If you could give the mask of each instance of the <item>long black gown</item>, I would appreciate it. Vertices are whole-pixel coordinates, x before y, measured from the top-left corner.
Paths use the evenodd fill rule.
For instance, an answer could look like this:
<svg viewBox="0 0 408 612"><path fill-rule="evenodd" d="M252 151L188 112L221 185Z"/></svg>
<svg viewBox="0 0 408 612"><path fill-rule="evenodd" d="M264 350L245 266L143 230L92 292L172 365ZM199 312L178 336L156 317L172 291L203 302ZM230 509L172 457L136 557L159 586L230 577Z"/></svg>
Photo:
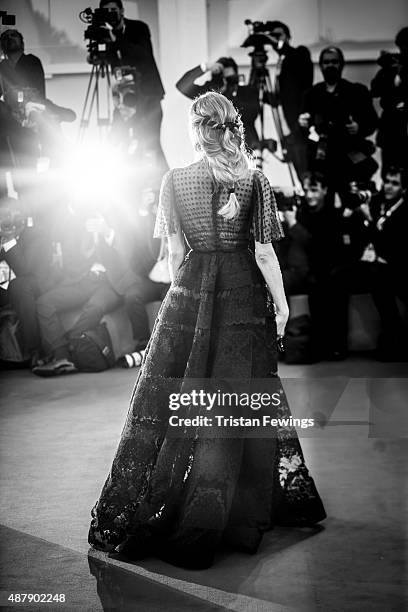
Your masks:
<svg viewBox="0 0 408 612"><path fill-rule="evenodd" d="M244 436L231 438L202 435L199 427L193 435L174 437L169 428L169 393L176 391L189 379L275 379L278 383L276 325L265 283L249 246L252 240L267 244L283 236L269 180L257 169L236 184L236 195L240 203L239 217L229 221L216 213L229 198L228 188L215 190L204 159L187 167L170 170L163 180L155 231L156 236L171 236L181 227L190 248L160 309L134 389L127 417L112 467L92 514L88 541L93 547L108 551L121 551L138 558L153 555L183 567L207 567L212 563L215 551L222 542L252 553L256 550L264 532L275 524L311 525L325 519L325 510L305 463L296 431L293 427L277 428L275 436L253 438ZM282 388L282 400L274 416L291 416ZM194 414L186 407L184 415Z"/></svg>

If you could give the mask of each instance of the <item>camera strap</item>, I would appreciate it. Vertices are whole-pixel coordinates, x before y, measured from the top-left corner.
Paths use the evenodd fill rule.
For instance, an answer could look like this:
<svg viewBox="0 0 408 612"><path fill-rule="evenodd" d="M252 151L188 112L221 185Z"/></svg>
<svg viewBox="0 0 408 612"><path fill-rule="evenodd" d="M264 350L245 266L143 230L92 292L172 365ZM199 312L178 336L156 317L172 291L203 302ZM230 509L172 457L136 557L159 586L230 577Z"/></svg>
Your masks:
<svg viewBox="0 0 408 612"><path fill-rule="evenodd" d="M403 203L403 198L400 198L397 202L386 211L384 211L385 205L381 205L381 213L376 223L376 227L380 232L383 228L384 224L393 214Z"/></svg>

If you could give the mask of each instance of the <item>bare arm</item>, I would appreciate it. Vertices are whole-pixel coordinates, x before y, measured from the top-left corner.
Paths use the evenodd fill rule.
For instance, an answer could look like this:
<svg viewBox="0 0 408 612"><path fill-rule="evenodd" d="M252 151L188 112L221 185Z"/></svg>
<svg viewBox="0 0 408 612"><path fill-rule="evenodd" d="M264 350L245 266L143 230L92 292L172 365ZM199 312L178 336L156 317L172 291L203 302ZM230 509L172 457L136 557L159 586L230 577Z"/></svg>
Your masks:
<svg viewBox="0 0 408 612"><path fill-rule="evenodd" d="M169 261L170 277L172 282L173 282L178 270L183 262L185 254L185 245L180 227L176 233L168 237Z"/></svg>
<svg viewBox="0 0 408 612"><path fill-rule="evenodd" d="M256 262L265 280L270 291L275 305L276 313L277 335L284 335L285 328L289 315L289 310L284 290L281 272L277 256L271 243L264 244L255 241L255 256Z"/></svg>

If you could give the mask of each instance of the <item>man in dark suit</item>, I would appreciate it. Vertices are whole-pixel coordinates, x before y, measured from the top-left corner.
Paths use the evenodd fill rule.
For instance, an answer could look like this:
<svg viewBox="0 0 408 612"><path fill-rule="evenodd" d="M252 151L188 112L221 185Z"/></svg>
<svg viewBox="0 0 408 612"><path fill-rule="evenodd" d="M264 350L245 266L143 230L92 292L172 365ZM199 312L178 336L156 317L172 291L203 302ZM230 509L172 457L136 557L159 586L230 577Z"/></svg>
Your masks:
<svg viewBox="0 0 408 612"><path fill-rule="evenodd" d="M165 172L168 168L160 143L160 133L162 118L161 101L165 93L158 69L154 58L149 27L144 22L137 20L130 20L124 17L124 8L121 0L100 0L100 7L108 10L111 16L109 23L112 27L111 36L114 49L118 58L116 61L117 65L129 66L135 69L137 73L138 87L135 120L140 137L143 142L143 148L155 153L158 166ZM129 127L133 127L130 120Z"/></svg>
<svg viewBox="0 0 408 612"><path fill-rule="evenodd" d="M39 145L41 145L41 156L52 156L60 154L62 135L59 124L64 121L74 121L77 115L71 110L60 106L46 98L44 70L40 59L34 55L25 53L24 39L21 33L13 29L8 29L0 35L0 45L5 57L0 64L0 95L4 97L5 107L0 110L1 120L6 116L7 144L6 150L7 154L12 156L15 165L34 168L40 152ZM21 192L21 187L16 183L17 190ZM0 149L4 149L4 145L0 142ZM9 167L13 166L10 159ZM4 131L0 130L3 136Z"/></svg>
<svg viewBox="0 0 408 612"><path fill-rule="evenodd" d="M342 51L336 47L327 47L320 52L319 64L324 80L311 88L305 96L303 111L299 117L299 125L306 130L313 127L317 136L313 141L309 139L310 155L310 167L324 173L331 193L336 192L345 197L350 181L368 182L377 168L377 164L372 157L376 147L366 138L374 133L377 126L377 116L367 87L360 83L354 83L342 78L345 61Z"/></svg>
<svg viewBox="0 0 408 612"><path fill-rule="evenodd" d="M5 103L4 112L8 113L9 117L6 127L7 131L8 151L12 156L14 163L21 167L28 168L34 168L39 154L39 141L38 136L33 130L26 126L26 115L25 110L27 102L42 102L45 98L45 80L43 67L39 58L31 54L24 54L24 38L17 30L7 29L0 35L0 46L5 58L0 64L0 98L2 95Z"/></svg>
<svg viewBox="0 0 408 612"><path fill-rule="evenodd" d="M310 270L308 254L308 249L310 241L310 237L308 231L299 224L297 218L298 211L292 196L288 196L279 190L274 188L274 191L280 216L285 236L275 246L281 269L285 292L288 296L308 293L309 289L309 276Z"/></svg>
<svg viewBox="0 0 408 612"><path fill-rule="evenodd" d="M4 94L6 103L12 106L11 102L18 102L14 98L17 94L17 90L22 90L29 88L34 96L41 100L45 99L45 80L43 67L39 58L31 54L24 54L24 40L22 34L16 30L12 29L8 29L3 32L0 37L0 45L5 57L5 58L0 64L0 95ZM10 96L14 97L10 101Z"/></svg>
<svg viewBox="0 0 408 612"><path fill-rule="evenodd" d="M17 316L23 352L30 358L32 367L36 365L41 353L41 340L37 316L36 301L40 294L48 290L59 280L52 266L52 243L45 224L35 223L33 227L27 225L28 220L15 200L4 200L0 209L0 306L11 306Z"/></svg>
<svg viewBox="0 0 408 612"><path fill-rule="evenodd" d="M348 263L354 264L364 251L364 230L354 215L346 217L341 209L334 208L327 199L327 186L323 175L309 172L304 175L303 180L304 199L296 212L288 211L284 213L288 231L284 242L288 242L290 258L288 261L294 269L288 280L303 280L303 287L298 288L309 295L309 305L312 327L313 358L333 357L326 345L333 326L332 311L326 306L328 280L335 269ZM301 273L306 271L307 275L302 277ZM284 269L283 276L285 281Z"/></svg>
<svg viewBox="0 0 408 612"><path fill-rule="evenodd" d="M398 33L395 39L395 43L401 53L395 53L382 52L377 62L381 67L371 82L371 93L374 98L380 98L380 105L382 109L377 136L377 144L381 148L383 168L392 165L396 165L408 169L408 35L408 27L404 27Z"/></svg>
<svg viewBox="0 0 408 612"><path fill-rule="evenodd" d="M288 159L293 162L299 177L306 171L306 141L304 135L299 128L298 117L302 109L304 94L313 85L313 65L309 50L304 46L292 47L290 43L291 34L287 25L279 21L268 22L269 30L267 35L273 48L278 55L278 59L273 80L274 90L271 101L273 106L277 108L281 107L283 114L281 121L285 138L283 143L288 153Z"/></svg>

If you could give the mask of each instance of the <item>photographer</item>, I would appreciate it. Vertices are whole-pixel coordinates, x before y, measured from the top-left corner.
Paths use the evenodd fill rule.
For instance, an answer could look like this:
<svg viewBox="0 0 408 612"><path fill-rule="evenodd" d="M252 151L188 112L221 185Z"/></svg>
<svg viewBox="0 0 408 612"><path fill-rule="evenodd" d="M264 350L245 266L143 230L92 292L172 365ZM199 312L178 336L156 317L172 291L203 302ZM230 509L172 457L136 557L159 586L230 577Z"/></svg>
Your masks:
<svg viewBox="0 0 408 612"><path fill-rule="evenodd" d="M283 202L278 191L277 201L285 231L285 237L277 246L278 252L282 258L282 269L283 277L287 276L286 290L292 295L299 293L308 293L325 279L335 267L345 261L351 261L361 254L364 247L359 232L359 228L352 217L331 206L328 199L328 189L324 175L317 172L308 172L303 177L304 197L298 207Z"/></svg>
<svg viewBox="0 0 408 612"><path fill-rule="evenodd" d="M53 359L45 365L34 368L33 372L39 376L47 377L73 373L77 371L69 350L69 333L75 334L92 329L98 324L104 314L116 308L121 302L120 292L129 282L133 282L133 275L128 275L118 262L118 255L114 248L110 246L112 231L101 215L71 205L64 211L60 209L52 230L52 240L55 246L55 265L59 272L60 281L54 287L37 298L37 309L43 347ZM60 313L81 307L81 313L70 330L66 332L60 320Z"/></svg>
<svg viewBox="0 0 408 612"><path fill-rule="evenodd" d="M406 234L408 223L407 176L401 168L391 167L385 170L383 188L379 194L375 194L369 203L362 204L353 214L358 216L360 225L365 227L365 247L359 260L354 263L340 266L332 273L326 288L326 308L335 324L332 328L332 352L337 354L339 359L347 355L348 311L349 295L356 293L371 293L381 319L381 332L377 354L380 360L407 360L407 333L397 303L397 296L408 307L408 292L406 280L406 272L408 264L408 252Z"/></svg>
<svg viewBox="0 0 408 612"><path fill-rule="evenodd" d="M332 358L330 350L327 346L327 340L333 326L332 312L326 307L327 284L331 274L336 268L346 262L355 261L361 254L363 249L360 224L351 216L345 216L342 211L333 207L328 198L328 188L324 175L317 172L304 174L303 180L304 200L296 213L296 224L298 235L302 235L302 242L306 255L308 270L305 293L309 294L309 305L312 327L312 350L314 359Z"/></svg>
<svg viewBox="0 0 408 612"><path fill-rule="evenodd" d="M327 196L328 190L325 178L322 174L309 172L304 175L303 180L304 197L298 206L291 205L276 192L277 202L286 237L276 245L286 293L290 295L308 294L311 328L305 316L293 319L288 325L288 337L286 341L287 358L296 363L318 360L331 356L326 344L333 323L326 305L327 283L334 269L348 261L354 261L361 255L363 248L360 226L351 216L344 216L342 211L331 206ZM297 345L296 337L301 344Z"/></svg>
<svg viewBox="0 0 408 612"><path fill-rule="evenodd" d="M14 165L15 159L15 153L11 145L13 144L15 149L20 136L24 142L24 130L14 118L9 108L4 102L0 100L0 198L7 197L9 188L7 181L7 173L11 171Z"/></svg>
<svg viewBox="0 0 408 612"><path fill-rule="evenodd" d="M144 148L154 152L161 170L165 172L168 168L160 143L160 133L162 118L161 101L165 93L157 66L154 58L149 28L146 23L136 20L130 20L124 17L124 8L121 0L100 0L100 9L106 9L109 13L109 23L106 24L112 43L113 56L112 65L117 66L129 66L137 71L139 86L136 93L137 97L135 105L135 118L139 132L139 139L143 141ZM127 127L133 127L133 119L127 118Z"/></svg>
<svg viewBox="0 0 408 612"><path fill-rule="evenodd" d="M134 345L133 349L134 353L122 356L118 364L124 367L132 367L140 365L141 359L141 352L145 349L150 338L150 330L148 314L146 308L149 303L163 300L169 288L170 284L167 256L166 243L153 238L156 215L156 205L158 189L155 195L152 189L144 189L141 195L141 209L143 213L136 217L132 224L127 220L126 227L121 234L128 245L129 261L130 266L136 278L135 282L124 297L124 305L132 327Z"/></svg>
<svg viewBox="0 0 408 612"><path fill-rule="evenodd" d="M182 76L176 84L177 89L188 98L193 99L202 94L208 91L216 91L222 94L232 101L234 105L240 113L245 130L246 144L252 149L260 147L259 138L255 126L255 122L260 109L257 89L249 86L239 85L238 67L234 59L230 57L220 57L215 63L203 64L199 65L188 71ZM195 81L208 72L212 76L205 84L201 85L196 84Z"/></svg>
<svg viewBox="0 0 408 612"><path fill-rule="evenodd" d="M395 164L408 170L408 42L408 27L404 27L396 36L395 43L401 53L394 54L382 52L377 62L381 67L371 82L371 93L374 98L380 98L380 104L382 109L377 136L377 144L381 148L383 169Z"/></svg>
<svg viewBox="0 0 408 612"><path fill-rule="evenodd" d="M304 199L297 213L296 219L298 223L308 235L307 251L310 273L309 278L311 283L318 284L342 259L344 255L342 217L341 212L331 206L328 197L328 187L327 182L323 174L316 172L308 172L303 177Z"/></svg>
<svg viewBox="0 0 408 612"><path fill-rule="evenodd" d="M307 163L306 154L306 139L298 123L298 117L302 110L303 99L306 91L312 87L313 81L313 65L309 50L304 46L292 47L290 43L291 35L287 25L279 21L266 22L270 31L267 35L271 42L272 47L278 56L275 74L273 96L271 103L278 108L280 104L283 112L282 122L286 131L285 145L288 151L289 159L293 162L299 177L305 172Z"/></svg>
<svg viewBox="0 0 408 612"><path fill-rule="evenodd" d="M131 323L136 352L144 349L149 339L150 333L145 303L163 298L169 285L149 281L148 272L154 263L154 256L147 248L146 237L152 235L152 227L142 223L141 217L139 234L135 233L127 216L126 228L124 220L117 219L118 211L113 215L108 212L102 216L100 212L85 211L70 207L55 226L53 234L54 241L58 246L61 279L58 285L37 299L37 308L41 332L44 346L51 352L52 360L47 364L32 370L39 376L47 377L73 373L77 370L69 349L69 337L95 328L105 314L124 304ZM66 332L60 321L60 313L80 307L81 311L72 327Z"/></svg>
<svg viewBox="0 0 408 612"><path fill-rule="evenodd" d="M29 101L41 102L45 97L45 80L43 67L39 58L31 54L24 54L24 39L19 31L12 29L7 29L0 35L0 45L5 59L0 62L0 93L6 106L3 115L8 111L9 119L7 127L8 145L11 165L16 164L21 167L28 168L34 168L39 154L39 138L26 122L25 104Z"/></svg>
<svg viewBox="0 0 408 612"><path fill-rule="evenodd" d="M40 334L37 315L36 300L40 294L51 288L57 280L52 268L52 244L45 226L35 223L33 227L29 226L27 218L15 200L5 200L0 208L0 306L11 305L17 316L22 344L22 353L28 355L32 367L37 365L42 351Z"/></svg>
<svg viewBox="0 0 408 612"><path fill-rule="evenodd" d="M0 64L0 76L1 94L4 95L5 100L11 107L18 100L14 100L16 91L28 88L33 92L33 96L40 100L45 99L45 80L43 67L39 58L31 54L25 54L24 49L24 40L22 34L16 30L12 29L7 29L0 35L0 45L5 58Z"/></svg>
<svg viewBox="0 0 408 612"><path fill-rule="evenodd" d="M325 81L315 84L305 97L303 112L299 117L299 124L306 131L313 127L317 136L313 143L309 138L309 167L324 172L332 197L337 191L343 199L351 181L368 181L378 166L372 157L376 147L366 139L376 130L377 118L368 89L360 83L352 83L341 77L345 62L342 51L336 47L327 47L320 53L319 64Z"/></svg>
<svg viewBox="0 0 408 612"><path fill-rule="evenodd" d="M298 221L298 209L292 198L288 197L281 193L278 189L274 189L276 199L285 237L276 244L276 250L281 268L285 292L287 296L309 293L309 279L310 269L308 251L310 243L310 234Z"/></svg>
<svg viewBox="0 0 408 612"><path fill-rule="evenodd" d="M140 113L139 98L139 89L134 75L128 74L115 82L112 88L112 95L114 106L113 118L110 133L111 143L120 150L126 162L137 165L138 173L147 165L154 167L154 172L149 172L150 175L155 175L154 180L160 182L164 172L168 170L168 166L161 149L158 149L154 134L149 132L150 124L146 123L144 115Z"/></svg>
<svg viewBox="0 0 408 612"><path fill-rule="evenodd" d="M57 156L61 149L61 139L60 122L73 122L77 115L71 110L57 105L45 97L45 84L44 71L40 59L33 55L24 53L24 38L17 30L7 29L0 37L0 44L5 58L0 64L0 91L9 112L8 132L9 152L16 165L24 167L35 167L38 156Z"/></svg>

